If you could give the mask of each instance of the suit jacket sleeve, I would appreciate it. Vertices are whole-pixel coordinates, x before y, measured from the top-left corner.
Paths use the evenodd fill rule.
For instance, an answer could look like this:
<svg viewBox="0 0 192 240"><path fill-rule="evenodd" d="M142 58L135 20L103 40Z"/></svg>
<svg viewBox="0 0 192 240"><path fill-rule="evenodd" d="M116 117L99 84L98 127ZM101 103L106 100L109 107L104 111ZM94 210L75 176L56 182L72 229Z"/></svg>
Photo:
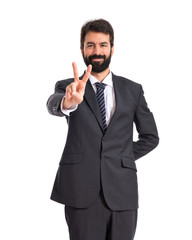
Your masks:
<svg viewBox="0 0 192 240"><path fill-rule="evenodd" d="M61 103L65 95L65 93L67 85L71 83L73 81L70 79L68 80L58 81L55 86L55 90L54 94L52 94L49 98L47 102L47 108L50 114L57 116L64 117L62 116L69 117L69 115L64 113L65 112L61 110Z"/></svg>
<svg viewBox="0 0 192 240"><path fill-rule="evenodd" d="M135 125L138 132L138 137L139 141L133 142L133 152L136 160L145 155L151 151L158 145L159 141L159 139L156 124L153 115L150 111L148 107L147 103L145 99L143 90L141 85L140 92L140 94L137 107L134 118Z"/></svg>

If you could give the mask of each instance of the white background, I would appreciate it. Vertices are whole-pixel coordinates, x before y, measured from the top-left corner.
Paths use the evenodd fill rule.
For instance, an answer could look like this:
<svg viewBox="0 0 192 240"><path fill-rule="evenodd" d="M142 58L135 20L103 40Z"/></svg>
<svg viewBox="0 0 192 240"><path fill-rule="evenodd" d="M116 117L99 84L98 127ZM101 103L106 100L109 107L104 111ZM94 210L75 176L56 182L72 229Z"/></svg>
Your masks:
<svg viewBox="0 0 192 240"><path fill-rule="evenodd" d="M0 217L1 223L0 238L4 240L10 239L31 240L37 239L56 240L68 239L68 229L65 221L63 205L55 203L49 199L53 183L67 133L66 119L49 115L46 108L46 102L49 96L53 93L55 82L72 76L71 61L76 61L81 75L85 68L80 52L79 44L80 28L88 19L104 18L113 24L115 35L115 53L112 59L111 69L115 74L124 76L142 84L148 104L155 117L160 137L160 146L147 156L137 161L140 199L139 217L135 240L192 239L191 226L192 207L191 186L191 148L192 122L191 111L192 47L191 25L192 19L190 1L184 0L180 1L176 0L117 1L105 0L92 1L36 0L31 1L23 0L14 1L6 0L0 2L0 112L1 116L0 133L1 142L0 157Z"/></svg>

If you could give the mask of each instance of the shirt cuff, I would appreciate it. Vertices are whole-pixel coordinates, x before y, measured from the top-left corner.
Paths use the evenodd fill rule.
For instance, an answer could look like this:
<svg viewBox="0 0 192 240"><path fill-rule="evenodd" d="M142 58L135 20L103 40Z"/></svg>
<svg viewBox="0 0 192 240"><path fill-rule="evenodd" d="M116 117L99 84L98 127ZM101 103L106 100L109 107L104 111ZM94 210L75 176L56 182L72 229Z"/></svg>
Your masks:
<svg viewBox="0 0 192 240"><path fill-rule="evenodd" d="M78 105L71 106L70 108L66 109L63 108L63 102L65 98L65 96L64 96L61 102L60 108L62 113L68 116L70 116L70 113L76 110L78 106Z"/></svg>

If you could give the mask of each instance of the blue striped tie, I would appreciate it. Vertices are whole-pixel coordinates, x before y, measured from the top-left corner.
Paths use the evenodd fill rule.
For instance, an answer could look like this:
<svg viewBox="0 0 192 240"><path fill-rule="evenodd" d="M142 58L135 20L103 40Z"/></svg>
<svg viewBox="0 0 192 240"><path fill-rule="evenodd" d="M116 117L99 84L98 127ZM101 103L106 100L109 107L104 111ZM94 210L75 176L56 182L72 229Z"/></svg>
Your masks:
<svg viewBox="0 0 192 240"><path fill-rule="evenodd" d="M106 84L97 82L95 84L97 88L96 96L97 98L98 103L101 113L102 121L104 130L106 130L107 125L106 122L106 113L105 104L104 95L104 91Z"/></svg>

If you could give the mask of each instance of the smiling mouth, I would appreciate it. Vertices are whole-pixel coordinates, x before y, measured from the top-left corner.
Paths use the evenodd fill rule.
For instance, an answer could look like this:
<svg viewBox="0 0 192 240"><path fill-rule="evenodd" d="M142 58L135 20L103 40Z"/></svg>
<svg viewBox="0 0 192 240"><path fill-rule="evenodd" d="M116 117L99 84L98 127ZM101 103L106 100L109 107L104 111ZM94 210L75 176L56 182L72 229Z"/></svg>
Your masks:
<svg viewBox="0 0 192 240"><path fill-rule="evenodd" d="M96 61L97 62L103 60L103 58L93 58L92 61Z"/></svg>

